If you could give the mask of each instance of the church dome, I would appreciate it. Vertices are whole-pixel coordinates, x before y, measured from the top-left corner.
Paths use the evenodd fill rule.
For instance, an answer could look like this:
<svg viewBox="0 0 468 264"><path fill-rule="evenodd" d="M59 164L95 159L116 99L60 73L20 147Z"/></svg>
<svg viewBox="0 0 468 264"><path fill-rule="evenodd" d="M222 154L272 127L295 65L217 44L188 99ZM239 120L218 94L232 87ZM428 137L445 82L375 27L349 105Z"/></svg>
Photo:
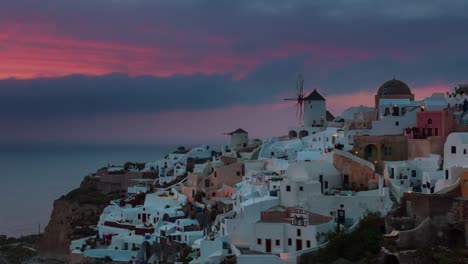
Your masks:
<svg viewBox="0 0 468 264"><path fill-rule="evenodd" d="M393 79L388 81L381 85L378 91L377 95L381 95L379 96L386 95L410 95L412 94L410 89L408 85L405 83L401 81L396 79Z"/></svg>

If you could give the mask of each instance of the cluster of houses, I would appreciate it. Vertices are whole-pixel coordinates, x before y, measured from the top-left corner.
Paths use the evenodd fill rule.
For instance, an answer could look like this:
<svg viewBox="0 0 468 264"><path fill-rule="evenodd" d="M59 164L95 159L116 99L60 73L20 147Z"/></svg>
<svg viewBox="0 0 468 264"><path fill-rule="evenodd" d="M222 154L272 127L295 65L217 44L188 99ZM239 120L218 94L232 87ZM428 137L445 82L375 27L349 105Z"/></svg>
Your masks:
<svg viewBox="0 0 468 264"><path fill-rule="evenodd" d="M336 118L327 111L325 98L315 90L304 99L303 126L290 128L286 135L263 140L251 139L245 130L239 129L227 134L230 138L229 144L218 148L210 146L188 149L180 148L162 159L139 168L121 169L120 175L139 174L150 176L128 181L126 197L113 201L104 210L96 227L97 235L73 241L70 247L72 260L78 261L84 257L151 263L296 263L301 255L315 251L327 245L328 234L337 230L352 232L370 211L385 216L388 234L384 238L394 240L406 247L438 232L431 230L457 230L464 240L468 230L468 215L452 213L465 206L463 198L468 198L468 85L457 85L451 92L436 94L417 102L408 85L399 80L393 79L384 83L377 91L374 107L357 106L348 109ZM435 221L430 217L443 215L451 212L453 217L445 221ZM448 204L443 209L439 204Z"/></svg>

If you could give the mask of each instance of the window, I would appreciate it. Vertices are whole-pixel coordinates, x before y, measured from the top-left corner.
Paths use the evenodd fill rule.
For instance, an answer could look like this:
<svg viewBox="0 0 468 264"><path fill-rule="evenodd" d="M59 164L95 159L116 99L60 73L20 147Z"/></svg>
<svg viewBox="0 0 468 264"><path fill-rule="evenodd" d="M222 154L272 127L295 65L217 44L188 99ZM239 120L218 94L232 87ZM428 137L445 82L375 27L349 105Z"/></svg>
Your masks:
<svg viewBox="0 0 468 264"><path fill-rule="evenodd" d="M387 108L385 108L384 116L386 116L390 114L390 110L387 106Z"/></svg>
<svg viewBox="0 0 468 264"><path fill-rule="evenodd" d="M452 154L456 154L456 146L451 146L451 152Z"/></svg>
<svg viewBox="0 0 468 264"><path fill-rule="evenodd" d="M432 136L432 128L428 128L428 136Z"/></svg>
<svg viewBox="0 0 468 264"><path fill-rule="evenodd" d="M300 186L299 189L299 191L303 191L303 186Z"/></svg>
<svg viewBox="0 0 468 264"><path fill-rule="evenodd" d="M141 220L141 214L138 214L138 220Z"/></svg>
<svg viewBox="0 0 468 264"><path fill-rule="evenodd" d="M286 187L286 191L289 192L291 191L291 186L287 185Z"/></svg>
<svg viewBox="0 0 468 264"><path fill-rule="evenodd" d="M288 238L288 246L291 246L292 244L292 239L290 238Z"/></svg>
<svg viewBox="0 0 468 264"><path fill-rule="evenodd" d="M325 189L328 189L328 181L326 181L324 182L325 186Z"/></svg>
<svg viewBox="0 0 468 264"><path fill-rule="evenodd" d="M280 246L280 240L277 239L275 242L276 246Z"/></svg>
<svg viewBox="0 0 468 264"><path fill-rule="evenodd" d="M207 179L205 181L205 188L211 187L210 186L210 181L211 180Z"/></svg>
<svg viewBox="0 0 468 264"><path fill-rule="evenodd" d="M311 241L309 240L307 240L306 245L307 243L307 248L310 248L311 246Z"/></svg>
<svg viewBox="0 0 468 264"><path fill-rule="evenodd" d="M297 229L297 236L300 237L301 235L301 229Z"/></svg>
<svg viewBox="0 0 468 264"><path fill-rule="evenodd" d="M261 239L259 238L257 238L257 244L260 245L261 245Z"/></svg>
<svg viewBox="0 0 468 264"><path fill-rule="evenodd" d="M463 154L466 155L467 154L467 150L465 149L464 148Z"/></svg>
<svg viewBox="0 0 468 264"><path fill-rule="evenodd" d="M399 122L397 120L395 123L395 126L399 126Z"/></svg>
<svg viewBox="0 0 468 264"><path fill-rule="evenodd" d="M240 176L241 174L240 170L239 172L238 170L236 173L237 176Z"/></svg>
<svg viewBox="0 0 468 264"><path fill-rule="evenodd" d="M449 177L449 171L447 170L445 170L445 178L448 179Z"/></svg>
<svg viewBox="0 0 468 264"><path fill-rule="evenodd" d="M212 194L212 197L216 197L216 193L214 191Z"/></svg>
<svg viewBox="0 0 468 264"><path fill-rule="evenodd" d="M432 124L432 119L430 117L427 121L427 124Z"/></svg>
<svg viewBox="0 0 468 264"><path fill-rule="evenodd" d="M435 130L434 135L437 136L438 136L438 128L434 128L434 132Z"/></svg>

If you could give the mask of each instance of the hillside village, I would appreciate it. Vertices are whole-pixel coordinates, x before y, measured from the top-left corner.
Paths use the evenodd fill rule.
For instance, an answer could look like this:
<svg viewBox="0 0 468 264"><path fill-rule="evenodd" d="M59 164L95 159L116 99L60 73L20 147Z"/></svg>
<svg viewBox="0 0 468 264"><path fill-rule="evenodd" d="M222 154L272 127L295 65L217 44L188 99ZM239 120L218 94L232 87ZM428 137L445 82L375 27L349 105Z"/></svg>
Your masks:
<svg viewBox="0 0 468 264"><path fill-rule="evenodd" d="M382 229L384 239L402 248L434 244L443 239L466 246L468 239L468 85L457 85L449 92L436 94L417 102L409 86L400 80L391 79L376 90L374 107L355 106L346 110L335 118L327 109L326 100L317 90L299 99L302 113L299 126L285 129L284 135L264 140L250 138L248 132L240 128L228 133L229 143L218 148L209 145L188 149L181 147L160 160L150 163L107 167L88 177L88 181L105 193L125 192L117 199L111 201L93 225L80 227L95 230L87 235L73 240L68 248L73 264L87 258L140 263L299 263L301 256L316 252L328 245L330 234L337 232L351 233L358 228L362 220L369 214L379 215L385 219Z"/></svg>

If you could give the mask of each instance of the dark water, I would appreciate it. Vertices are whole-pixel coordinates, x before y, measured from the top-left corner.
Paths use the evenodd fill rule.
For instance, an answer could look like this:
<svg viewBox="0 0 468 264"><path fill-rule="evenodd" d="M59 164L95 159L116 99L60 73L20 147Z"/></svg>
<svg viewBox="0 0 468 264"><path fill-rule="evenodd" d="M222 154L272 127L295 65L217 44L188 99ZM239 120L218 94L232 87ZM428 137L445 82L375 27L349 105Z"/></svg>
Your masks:
<svg viewBox="0 0 468 264"><path fill-rule="evenodd" d="M104 145L0 145L0 235L19 236L38 232L39 228L43 229L47 225L52 209L53 201L74 188L78 187L83 177L108 164L120 165L128 161L148 162L157 160L176 148L175 144L172 145L130 146Z"/></svg>

